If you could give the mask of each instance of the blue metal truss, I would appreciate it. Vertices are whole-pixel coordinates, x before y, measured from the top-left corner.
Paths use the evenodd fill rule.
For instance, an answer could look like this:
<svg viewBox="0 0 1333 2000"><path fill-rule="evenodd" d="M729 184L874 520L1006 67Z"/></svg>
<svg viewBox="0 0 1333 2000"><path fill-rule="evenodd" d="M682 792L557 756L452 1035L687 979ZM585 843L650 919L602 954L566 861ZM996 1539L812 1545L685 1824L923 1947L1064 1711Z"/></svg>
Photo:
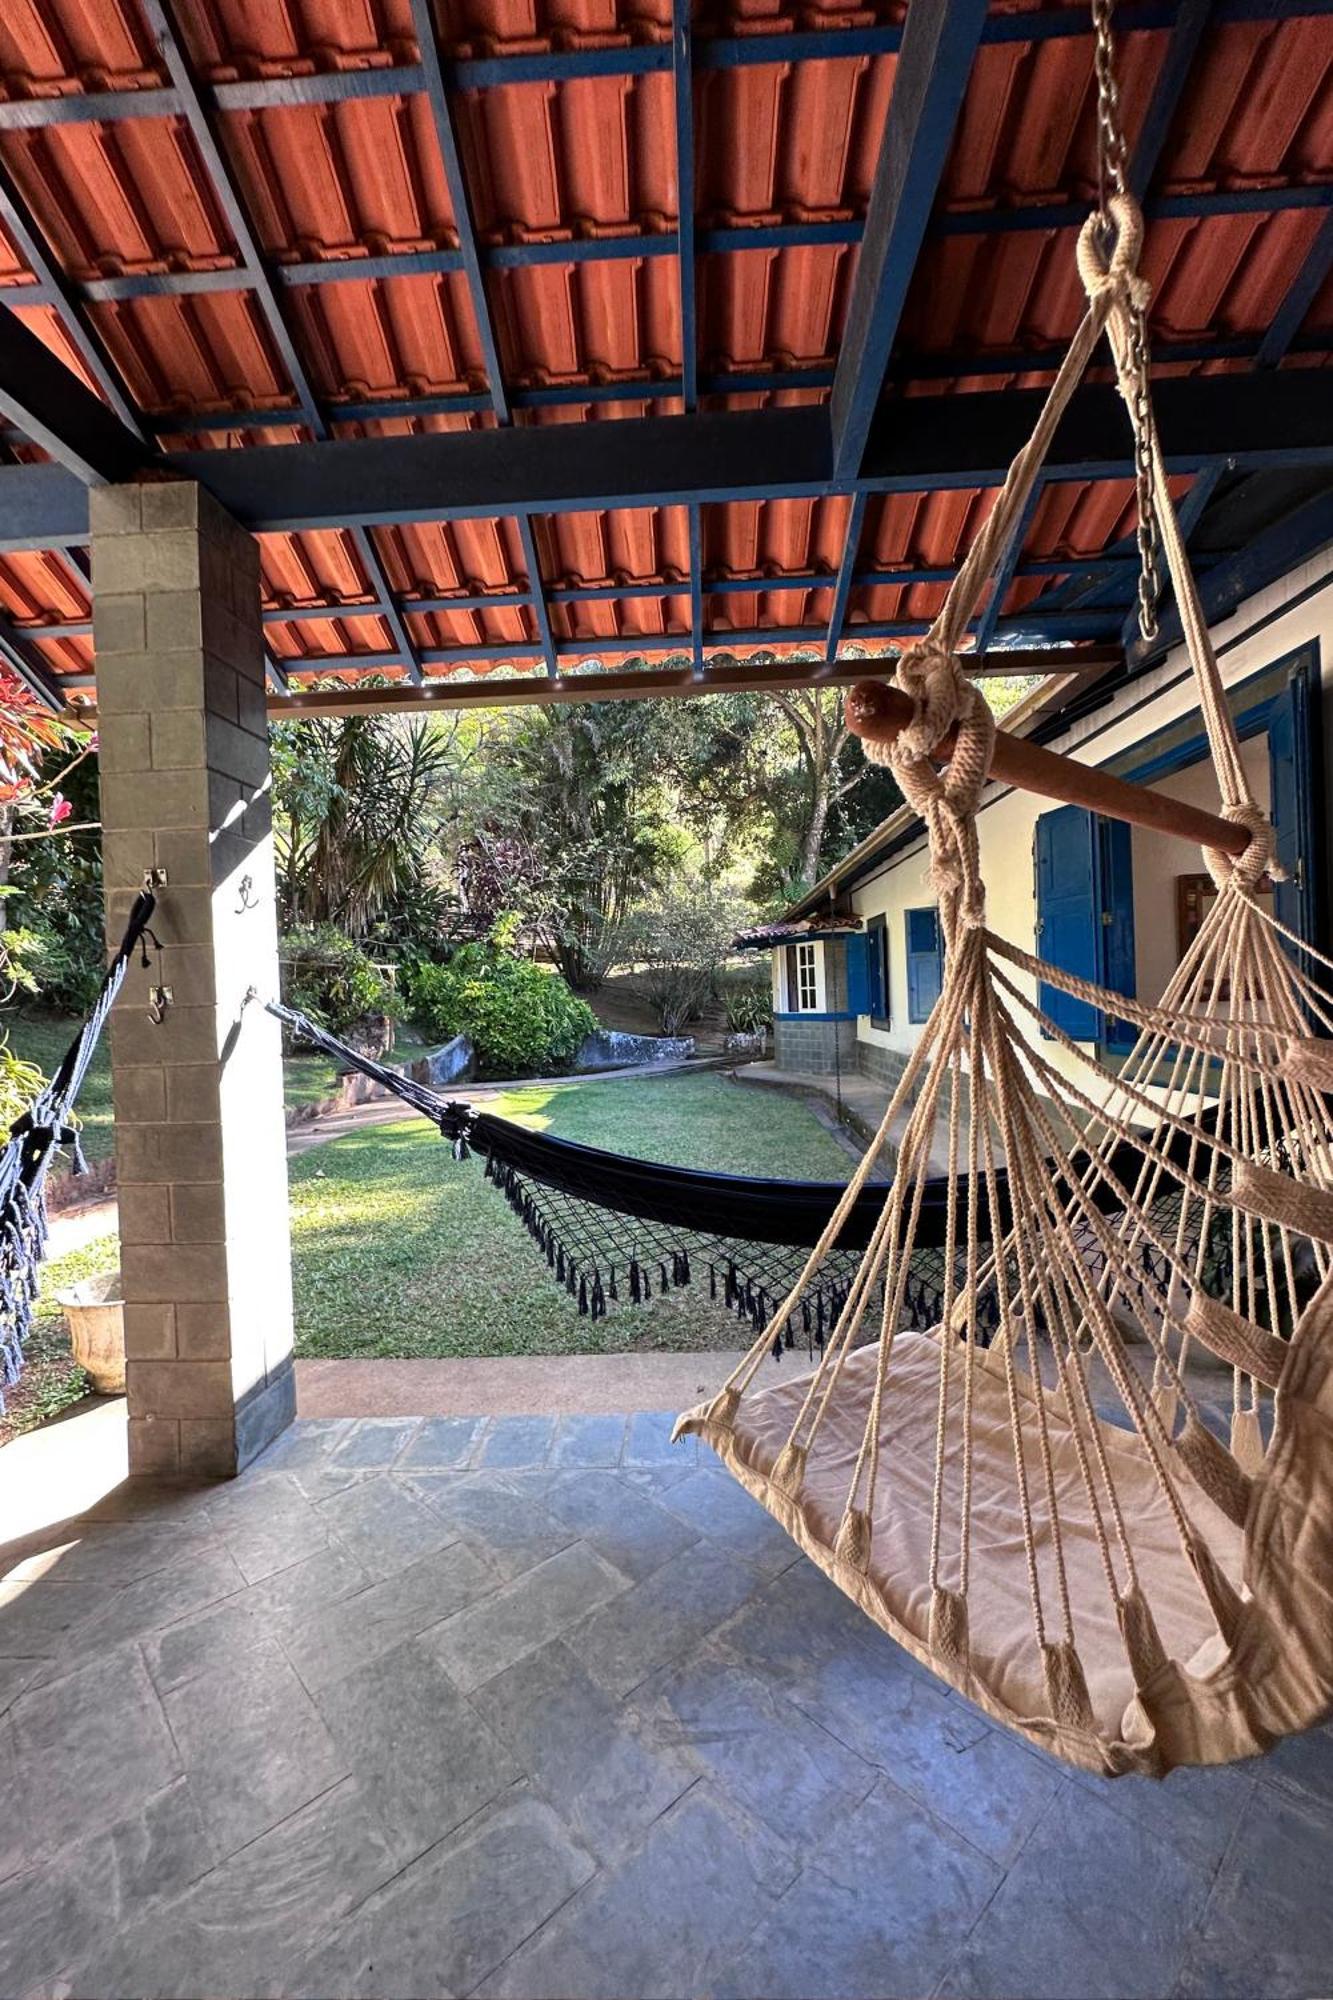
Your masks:
<svg viewBox="0 0 1333 2000"><path fill-rule="evenodd" d="M904 31L831 398L834 478L844 483L856 477L884 383L900 317L933 206L986 17L986 0L937 0L933 6L911 8Z"/></svg>
<svg viewBox="0 0 1333 2000"><path fill-rule="evenodd" d="M855 569L868 497L864 492L858 492L853 496L846 529L842 557L834 587L834 593L825 642L825 657L830 664L837 659L852 589L856 580Z"/></svg>

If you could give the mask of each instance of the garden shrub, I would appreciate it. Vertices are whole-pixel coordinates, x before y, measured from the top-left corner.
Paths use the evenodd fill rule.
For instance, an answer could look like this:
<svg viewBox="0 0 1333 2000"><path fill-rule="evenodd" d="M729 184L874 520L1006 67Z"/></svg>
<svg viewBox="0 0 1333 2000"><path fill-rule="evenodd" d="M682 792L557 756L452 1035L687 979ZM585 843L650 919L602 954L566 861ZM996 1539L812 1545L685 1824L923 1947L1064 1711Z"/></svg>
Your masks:
<svg viewBox="0 0 1333 2000"><path fill-rule="evenodd" d="M754 1034L772 1027L773 1019L772 985L769 978L755 979L752 975L739 979L724 979L721 994L728 1031L734 1034Z"/></svg>
<svg viewBox="0 0 1333 2000"><path fill-rule="evenodd" d="M493 941L462 946L445 965L422 961L404 970L404 995L415 1026L430 1040L442 1042L464 1033L473 1044L480 1074L490 1077L521 1077L569 1067L585 1037L598 1026L589 1005L577 997L560 974L516 957Z"/></svg>
<svg viewBox="0 0 1333 2000"><path fill-rule="evenodd" d="M287 931L280 944L283 998L289 1006L305 1013L335 1034L344 1035L367 1015L386 1014L392 1017L400 1010L394 988L361 947L330 924Z"/></svg>
<svg viewBox="0 0 1333 2000"><path fill-rule="evenodd" d="M16 1055L6 1038L0 1038L0 1129L6 1132L19 1117L28 1111L47 1081L40 1069Z"/></svg>

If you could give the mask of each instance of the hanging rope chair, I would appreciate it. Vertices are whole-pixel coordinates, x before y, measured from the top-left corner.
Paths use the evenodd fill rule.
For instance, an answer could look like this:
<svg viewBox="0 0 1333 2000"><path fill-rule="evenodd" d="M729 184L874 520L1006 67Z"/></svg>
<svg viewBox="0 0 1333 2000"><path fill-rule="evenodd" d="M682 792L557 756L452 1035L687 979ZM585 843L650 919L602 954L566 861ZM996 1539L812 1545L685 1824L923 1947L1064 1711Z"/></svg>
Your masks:
<svg viewBox="0 0 1333 2000"><path fill-rule="evenodd" d="M1148 395L1138 254L1143 224L1112 155L1109 197L1078 243L1089 307L1042 412L927 638L901 661L896 678L911 718L890 740L879 689L848 697L869 756L888 765L925 825L947 959L942 990L885 1115L880 1136L905 1115L896 1177L825 1350L810 1374L758 1389L767 1328L715 1399L679 1420L677 1434L698 1434L828 1575L910 1653L991 1715L1074 1764L1106 1774L1243 1758L1323 1718L1333 1701L1333 1158L1324 1092L1333 1087L1333 1008L1306 968L1316 955L1262 907L1261 886L1274 872L1272 831L1253 799L1167 486ZM1024 512L1056 426L1104 331L1134 427L1142 545L1158 522L1228 821L1242 853L1206 852L1218 897L1158 1006L1147 1007L1049 967L988 928L975 818L991 764L996 727L958 652L981 595ZM949 1164L940 1322L926 1333L907 1325L903 1299L922 1221L927 1163L942 1131ZM1140 1031L1124 1068L1111 1075L1040 1010L1039 981L1086 1001ZM864 1193L863 1163L775 1320L793 1313ZM1200 1351L1232 1370L1232 1409L1225 1441L1198 1402ZM1141 605L1151 619L1156 590L1149 574Z"/></svg>

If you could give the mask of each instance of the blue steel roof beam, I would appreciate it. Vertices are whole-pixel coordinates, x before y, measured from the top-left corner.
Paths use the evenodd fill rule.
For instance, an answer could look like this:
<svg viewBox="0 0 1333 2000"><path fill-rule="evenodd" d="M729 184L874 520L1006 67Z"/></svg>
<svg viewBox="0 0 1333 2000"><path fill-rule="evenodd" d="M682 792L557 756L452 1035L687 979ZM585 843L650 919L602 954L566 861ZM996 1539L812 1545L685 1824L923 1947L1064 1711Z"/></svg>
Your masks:
<svg viewBox="0 0 1333 2000"><path fill-rule="evenodd" d="M1242 549L1215 565L1199 585L1204 618L1214 626L1230 615L1245 600L1333 542L1333 486L1327 488L1257 535ZM1161 621L1157 638L1148 645L1139 639L1126 654L1131 668L1163 656L1181 638L1180 617L1174 605Z"/></svg>
<svg viewBox="0 0 1333 2000"><path fill-rule="evenodd" d="M868 497L863 491L853 495L849 512L842 554L834 589L833 601L825 642L825 658L831 664L836 661L855 575L864 518Z"/></svg>
<svg viewBox="0 0 1333 2000"><path fill-rule="evenodd" d="M1303 263L1280 303L1258 349L1258 364L1267 367L1277 366L1293 348L1301 327L1324 283L1333 269L1333 207L1326 213ZM1327 346L1327 340L1320 336L1323 345Z"/></svg>
<svg viewBox="0 0 1333 2000"><path fill-rule="evenodd" d="M1190 539L1207 509L1228 466L1226 459L1219 459L1204 466L1197 474L1177 510L1179 529L1187 550ZM1135 591L1121 631L1121 642L1128 655L1137 642L1141 646L1138 599Z"/></svg>
<svg viewBox="0 0 1333 2000"><path fill-rule="evenodd" d="M1134 146L1127 177L1131 193L1142 203L1152 182L1199 48L1214 11L1214 0L1180 0L1179 10L1167 44L1165 58L1158 69L1152 95Z"/></svg>
<svg viewBox="0 0 1333 2000"><path fill-rule="evenodd" d="M557 672L556 659L556 646L550 622L535 535L530 517L524 512L515 516L521 542L528 581L528 592L539 635L542 655L549 675L555 677Z"/></svg>
<svg viewBox="0 0 1333 2000"><path fill-rule="evenodd" d="M298 76L240 80L213 85L207 100L217 111L236 112L417 94L424 88L421 64L400 64L387 67L316 72ZM462 60L453 65L458 88L479 89L529 81L559 81L591 76L657 73L671 68L670 45L659 42ZM710 69L896 54L902 44L902 27L891 23L858 27L703 39L697 45L696 67ZM156 86L137 91L86 92L60 97L15 99L0 105L0 130L37 129L54 124L109 123L128 118L174 116L180 108L173 90ZM982 38L987 43L1025 43L1087 36L1090 31L1086 8L1069 6L995 14L986 22ZM1283 21L1326 18L1333 10L1333 0L1217 0L1218 22ZM1175 0L1149 0L1117 9L1117 25L1123 33L1172 28L1179 14Z"/></svg>
<svg viewBox="0 0 1333 2000"><path fill-rule="evenodd" d="M55 461L89 485L131 478L153 455L136 428L130 427L13 312L0 306L0 411L31 441L41 446Z"/></svg>
<svg viewBox="0 0 1333 2000"><path fill-rule="evenodd" d="M691 614L691 634L694 669L697 674L702 674L704 666L704 592L702 514L699 504L692 504L689 509L689 579Z"/></svg>
<svg viewBox="0 0 1333 2000"><path fill-rule="evenodd" d="M1012 530L997 564L991 593L977 622L975 648L977 654L984 656L994 641L1005 601L1016 576L1026 540L1043 493L1043 480L1038 476L1027 502Z"/></svg>
<svg viewBox="0 0 1333 2000"><path fill-rule="evenodd" d="M498 424L508 424L510 412L496 335L488 300L469 194L461 160L430 0L410 0L411 15L427 96L450 197L458 243L486 369L488 385Z"/></svg>
<svg viewBox="0 0 1333 2000"><path fill-rule="evenodd" d="M7 614L0 612L0 659L42 704L58 714L67 708L67 692L61 688L59 676L54 673L35 646L30 636L17 628Z"/></svg>
<svg viewBox="0 0 1333 2000"><path fill-rule="evenodd" d="M676 233L627 232L622 235L477 246L480 269L516 269L676 257L680 253ZM467 269L462 250L434 249L359 256L338 256L268 265L269 281L282 289L455 273ZM1333 204L1333 187L1323 184L1205 190L1149 198L1144 205L1149 219L1196 219L1326 208ZM241 264L203 270L138 272L65 284L66 297L76 304L235 292L253 283L249 268ZM694 229L695 252L743 254L804 247L855 246L863 241L864 225L857 217ZM929 233L944 235L1001 234L1077 227L1088 211L1079 204L1038 205L936 215ZM59 301L59 296L48 284L13 280L0 286L0 301L20 305ZM1021 355L1010 365L1003 356L986 355L965 373L1034 365L1032 355ZM1211 345L1210 354L1254 352L1255 342L1236 339ZM1170 350L1170 358L1186 358L1183 342Z"/></svg>
<svg viewBox="0 0 1333 2000"><path fill-rule="evenodd" d="M0 157L0 221L18 253L36 277L44 298L56 305L62 327L91 378L131 439L143 443L142 418L128 397L119 374L95 326L86 315L79 293L54 260L10 170ZM35 302L32 290L26 290L22 303Z"/></svg>
<svg viewBox="0 0 1333 2000"><path fill-rule="evenodd" d="M858 475L908 291L934 203L986 15L986 0L936 0L936 4L909 9L850 299L830 404L834 481L844 485Z"/></svg>
<svg viewBox="0 0 1333 2000"><path fill-rule="evenodd" d="M672 55L677 203L677 255L682 356L682 399L687 413L697 406L697 331L695 265L695 148L694 141L691 0L672 0Z"/></svg>
<svg viewBox="0 0 1333 2000"><path fill-rule="evenodd" d="M232 171L214 134L210 115L189 65L169 7L172 0L141 0L143 11L202 162L208 183L229 226L247 282L253 289L300 406L301 417L318 441L330 437L327 422L287 322ZM365 526L354 526L350 533L372 592L381 600L397 647L404 653L412 679L420 680L411 637L395 605L371 534Z"/></svg>

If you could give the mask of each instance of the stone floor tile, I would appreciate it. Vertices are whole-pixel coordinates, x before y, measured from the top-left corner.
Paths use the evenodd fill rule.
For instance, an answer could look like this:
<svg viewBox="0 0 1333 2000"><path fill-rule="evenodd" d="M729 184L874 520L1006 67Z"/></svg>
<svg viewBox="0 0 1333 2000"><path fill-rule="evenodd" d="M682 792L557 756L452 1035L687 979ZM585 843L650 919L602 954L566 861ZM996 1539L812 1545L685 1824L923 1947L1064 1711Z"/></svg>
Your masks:
<svg viewBox="0 0 1333 2000"><path fill-rule="evenodd" d="M149 1670L160 1694L185 1684L197 1674L240 1662L281 1631L364 1588L369 1580L365 1571L345 1549L331 1546L273 1574L263 1582L235 1593L209 1609L178 1621L143 1641Z"/></svg>
<svg viewBox="0 0 1333 2000"><path fill-rule="evenodd" d="M550 1461L554 1466L615 1468L619 1463L626 1437L627 1423L624 1417L583 1414L565 1416L558 1421Z"/></svg>
<svg viewBox="0 0 1333 2000"><path fill-rule="evenodd" d="M628 1705L648 1742L676 1755L709 1780L713 1791L735 1800L779 1837L802 1848L825 1838L865 1798L880 1777L878 1771L792 1706L782 1690L705 1647L683 1664L655 1677L632 1696Z"/></svg>
<svg viewBox="0 0 1333 2000"><path fill-rule="evenodd" d="M148 1905L174 1897L212 1867L214 1857L188 1782L182 1779L109 1829L62 1851L54 1860L0 1884L0 1954L5 1992L20 1993L50 1981L94 1950L106 1929L134 1921Z"/></svg>
<svg viewBox="0 0 1333 2000"><path fill-rule="evenodd" d="M1262 1783L1256 1786L1230 1848L1220 1865L1176 1990L1190 2000L1293 2000L1333 1993L1333 1900L1329 1896L1330 1857L1333 1853L1333 1812L1306 1797L1283 1793Z"/></svg>
<svg viewBox="0 0 1333 2000"><path fill-rule="evenodd" d="M327 1459L350 1430L355 1420L344 1418L304 1419L294 1421L255 1462L253 1470L261 1473L275 1470L292 1471Z"/></svg>
<svg viewBox="0 0 1333 2000"><path fill-rule="evenodd" d="M1053 1759L1034 1754L1017 1738L998 1728L990 1727L960 1748L942 1748L938 1754L920 1760L915 1750L899 1769L903 1787L930 1810L935 1818L1003 1867L1015 1859L1049 1805L1062 1781L1061 1767ZM942 1730L944 1743L950 1744L950 1722Z"/></svg>
<svg viewBox="0 0 1333 2000"><path fill-rule="evenodd" d="M16 1658L0 1657L0 1716L5 1715L26 1686L49 1677L50 1660L41 1658Z"/></svg>
<svg viewBox="0 0 1333 2000"><path fill-rule="evenodd" d="M991 1726L973 1705L950 1696L937 1681L904 1671L900 1649L854 1643L833 1656L815 1662L805 1677L792 1688L792 1699L807 1715L869 1762L878 1766L896 1785L945 1819L955 1809L964 1823L956 1829L983 1842L1008 1838L1013 1829L987 1826L987 1805L975 1806L967 1796L968 1772L955 1770L955 1759L991 1735ZM1014 1784L1022 1786L1023 1810L1030 1810L1041 1780L1020 1766ZM1005 1761L1000 1753L987 1752L998 1763Z"/></svg>
<svg viewBox="0 0 1333 2000"><path fill-rule="evenodd" d="M1164 1841L1119 1816L1077 1784L1064 1783L946 1974L942 1990L963 2000L1022 1994L1029 2000L1154 2000L1172 1991L1193 1928L1207 1896L1211 1872L1188 1861Z"/></svg>
<svg viewBox="0 0 1333 2000"><path fill-rule="evenodd" d="M555 1996L578 1996L578 2000L684 2000L713 1991L718 1969L733 1960L751 1930L794 1877L795 1866L783 1846L699 1783L670 1808L615 1868L602 1872L477 1990L488 2000L554 2000Z"/></svg>
<svg viewBox="0 0 1333 2000"><path fill-rule="evenodd" d="M542 1802L517 1790L487 1809L367 1901L313 1952L286 1988L292 2000L414 2000L447 2000L450 1994L466 1994L528 1938L592 1874L593 1861L572 1842L556 1815Z"/></svg>
<svg viewBox="0 0 1333 2000"><path fill-rule="evenodd" d="M668 1465L674 1468L691 1467L697 1462L697 1440L693 1436L684 1438L677 1444L671 1443L671 1434L677 1418L677 1412L642 1412L631 1416L622 1462L628 1467Z"/></svg>
<svg viewBox="0 0 1333 2000"><path fill-rule="evenodd" d="M769 1513L740 1484L729 1478L720 1480L697 1469L663 1495L662 1504L710 1540L770 1574L785 1570L800 1558L800 1550Z"/></svg>
<svg viewBox="0 0 1333 2000"><path fill-rule="evenodd" d="M591 1469L567 1475L551 1486L547 1504L552 1512L572 1527L597 1553L637 1582L698 1540L694 1530L624 1477L613 1472Z"/></svg>
<svg viewBox="0 0 1333 2000"><path fill-rule="evenodd" d="M348 1775L350 1763L335 1744L309 1694L271 1640L248 1657L197 1677L164 1698L167 1718L202 1811L219 1861L272 1828Z"/></svg>
<svg viewBox="0 0 1333 2000"><path fill-rule="evenodd" d="M433 1652L460 1690L467 1693L585 1619L589 1610L628 1590L628 1580L583 1544L577 1543L541 1563L481 1601L432 1628L428 1638Z"/></svg>
<svg viewBox="0 0 1333 2000"><path fill-rule="evenodd" d="M975 1922L1002 1879L1000 1869L930 1818L915 1802L883 1780L812 1857L808 1867L738 1952L714 1991L721 2000L888 2000L900 1995L909 2000L932 1991L963 1933Z"/></svg>
<svg viewBox="0 0 1333 2000"><path fill-rule="evenodd" d="M717 1630L760 1585L758 1573L710 1544L696 1544L660 1567L583 1623L569 1641L598 1683L615 1696L625 1696L658 1669L678 1659Z"/></svg>
<svg viewBox="0 0 1333 2000"><path fill-rule="evenodd" d="M207 1519L201 1512L181 1520L164 1513L121 1522L71 1521L8 1545L0 1555L0 1575L6 1581L57 1574L62 1584L91 1577L104 1586L119 1587L153 1574L208 1548L216 1538Z"/></svg>
<svg viewBox="0 0 1333 2000"><path fill-rule="evenodd" d="M41 1578L20 1579L0 1586L0 1657L50 1659L60 1655L71 1658L79 1629L111 1601L116 1592L96 1581L66 1582L49 1573Z"/></svg>
<svg viewBox="0 0 1333 2000"><path fill-rule="evenodd" d="M172 1902L148 1906L134 1921L107 1928L70 1977L66 1991L103 2000L208 2000L208 1995L257 1996L282 1993L320 1936L388 1879L397 1867L387 1842L355 1784L347 1780L206 1874Z"/></svg>
<svg viewBox="0 0 1333 2000"><path fill-rule="evenodd" d="M306 1495L295 1477L285 1472L226 1488L211 1512L223 1542L248 1583L255 1583L330 1545L329 1520Z"/></svg>
<svg viewBox="0 0 1333 2000"><path fill-rule="evenodd" d="M697 1770L679 1751L654 1738L639 1722L592 1681L573 1652L563 1641L554 1641L478 1688L471 1698L474 1706L583 1846L608 1862L696 1780Z"/></svg>
<svg viewBox="0 0 1333 2000"><path fill-rule="evenodd" d="M484 1424L484 1419L467 1417L433 1417L424 1421L403 1454L400 1469L459 1469L468 1463Z"/></svg>
<svg viewBox="0 0 1333 2000"><path fill-rule="evenodd" d="M886 1672L892 1666L934 1688L943 1686L884 1633L810 1561L802 1557L752 1597L728 1623L723 1635L729 1651L753 1668L775 1676L793 1693L800 1687L812 1696L817 1692L816 1670L828 1661L850 1656L867 1659L870 1673Z"/></svg>
<svg viewBox="0 0 1333 2000"><path fill-rule="evenodd" d="M319 1705L342 1755L377 1814L401 1862L411 1861L512 1785L521 1774L514 1760L485 1724L478 1712L456 1691L426 1637L405 1642L318 1692Z"/></svg>
<svg viewBox="0 0 1333 2000"><path fill-rule="evenodd" d="M500 1576L507 1581L578 1540L577 1531L561 1522L534 1497L518 1493L492 1474L415 1474L410 1482L450 1529L494 1567Z"/></svg>
<svg viewBox="0 0 1333 2000"><path fill-rule="evenodd" d="M542 1466L546 1463L554 1437L555 1423L553 1418L525 1416L494 1417L479 1442L476 1458L479 1465L490 1468Z"/></svg>
<svg viewBox="0 0 1333 2000"><path fill-rule="evenodd" d="M419 1426L421 1419L409 1418L373 1418L356 1421L330 1454L330 1469L353 1467L365 1469L382 1469L394 1464Z"/></svg>
<svg viewBox="0 0 1333 2000"><path fill-rule="evenodd" d="M1258 1769L1263 1780L1285 1790L1304 1795L1324 1805L1333 1805L1333 1726L1325 1726L1283 1740L1267 1755Z"/></svg>
<svg viewBox="0 0 1333 2000"><path fill-rule="evenodd" d="M388 1475L363 1481L319 1504L317 1511L323 1523L370 1573L383 1577L408 1566L457 1538L409 1483Z"/></svg>
<svg viewBox="0 0 1333 2000"><path fill-rule="evenodd" d="M1250 1809L1251 1795L1260 1773L1269 1771L1272 1759L1204 1769L1181 1768L1160 1780L1132 1775L1108 1780L1081 1772L1070 1773L1074 1782L1088 1790L1113 1811L1167 1842L1178 1854L1205 1869L1215 1868L1240 1822Z"/></svg>
<svg viewBox="0 0 1333 2000"><path fill-rule="evenodd" d="M19 1696L11 1711L19 1820L32 1859L105 1829L138 1810L181 1775L181 1763L157 1697L137 1649L127 1648Z"/></svg>
<svg viewBox="0 0 1333 2000"><path fill-rule="evenodd" d="M455 1541L388 1578L334 1604L324 1604L292 1622L275 1624L275 1631L304 1684L313 1691L323 1687L494 1591L499 1581L496 1572L463 1543Z"/></svg>

